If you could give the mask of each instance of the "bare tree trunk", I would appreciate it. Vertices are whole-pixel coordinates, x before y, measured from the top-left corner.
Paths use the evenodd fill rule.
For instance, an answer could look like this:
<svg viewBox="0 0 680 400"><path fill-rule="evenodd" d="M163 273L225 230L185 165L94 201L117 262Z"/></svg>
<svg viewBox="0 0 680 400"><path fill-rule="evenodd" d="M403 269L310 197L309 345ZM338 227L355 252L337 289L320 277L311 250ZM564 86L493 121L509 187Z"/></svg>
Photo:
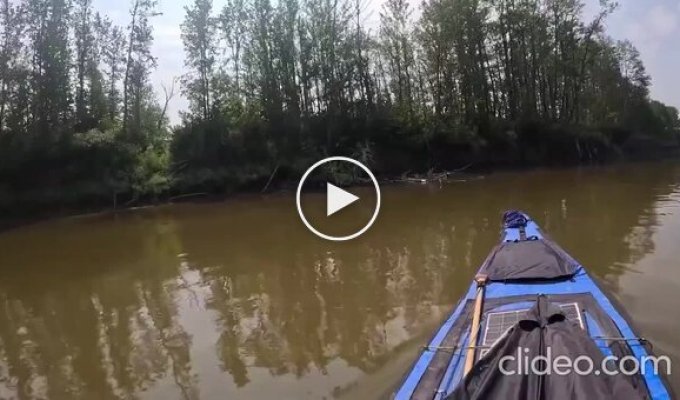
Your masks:
<svg viewBox="0 0 680 400"><path fill-rule="evenodd" d="M157 123L157 129L161 131L166 116L169 105L175 95L175 90L176 84L180 78L173 77L169 90L164 84L161 85L164 93L164 102L160 116Z"/></svg>

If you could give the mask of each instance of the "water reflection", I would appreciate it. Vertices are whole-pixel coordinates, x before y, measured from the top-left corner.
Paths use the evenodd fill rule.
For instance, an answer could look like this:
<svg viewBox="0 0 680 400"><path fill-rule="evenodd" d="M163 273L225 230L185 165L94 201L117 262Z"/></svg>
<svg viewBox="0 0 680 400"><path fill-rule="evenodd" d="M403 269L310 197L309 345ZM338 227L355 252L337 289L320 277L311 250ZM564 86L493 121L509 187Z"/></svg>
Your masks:
<svg viewBox="0 0 680 400"><path fill-rule="evenodd" d="M650 164L578 170L497 174L483 179L436 188L418 187L391 187L384 190L384 207L378 224L364 237L351 243L331 244L312 237L299 222L288 196L232 201L222 204L185 205L50 222L0 234L0 397L26 399L137 399L178 398L182 399L368 397L385 396L410 362L413 354L464 291L477 268L498 237L498 216L505 208L520 207L534 215L558 241L617 293L631 293L625 277L635 274L644 276L653 265L640 260L655 252L663 215L658 205L675 201L679 189L680 169L671 165ZM673 343L671 328L653 332L661 342Z"/></svg>

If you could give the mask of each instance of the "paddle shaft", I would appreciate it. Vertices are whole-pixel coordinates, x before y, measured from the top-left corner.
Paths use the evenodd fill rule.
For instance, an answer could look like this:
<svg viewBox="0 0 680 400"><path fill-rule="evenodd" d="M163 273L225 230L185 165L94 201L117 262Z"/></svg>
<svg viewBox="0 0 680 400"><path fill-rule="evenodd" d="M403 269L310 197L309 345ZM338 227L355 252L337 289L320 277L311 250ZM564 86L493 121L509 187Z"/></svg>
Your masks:
<svg viewBox="0 0 680 400"><path fill-rule="evenodd" d="M485 275L478 275L475 279L477 283L477 291L472 324L470 332L470 338L469 340L464 371L464 375L467 376L474 364L475 358L476 347L482 312L485 289L488 277Z"/></svg>

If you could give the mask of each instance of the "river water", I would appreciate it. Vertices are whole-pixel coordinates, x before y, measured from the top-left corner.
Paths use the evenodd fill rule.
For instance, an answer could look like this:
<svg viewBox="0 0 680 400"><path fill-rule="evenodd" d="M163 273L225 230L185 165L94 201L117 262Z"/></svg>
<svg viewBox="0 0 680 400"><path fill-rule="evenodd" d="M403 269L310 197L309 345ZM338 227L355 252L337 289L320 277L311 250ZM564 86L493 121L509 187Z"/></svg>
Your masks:
<svg viewBox="0 0 680 400"><path fill-rule="evenodd" d="M467 287L480 263L499 238L499 220L502 210L518 207L530 213L558 243L586 266L619 299L658 353L669 354L680 369L680 164L654 163L578 169L503 173L442 185L383 187L383 207L377 222L367 234L349 243L329 243L310 234L298 219L292 193L234 199L221 203L183 204L50 221L0 233L0 397L27 399L367 399L387 397L418 352ZM321 194L311 196L311 201L325 202Z"/></svg>

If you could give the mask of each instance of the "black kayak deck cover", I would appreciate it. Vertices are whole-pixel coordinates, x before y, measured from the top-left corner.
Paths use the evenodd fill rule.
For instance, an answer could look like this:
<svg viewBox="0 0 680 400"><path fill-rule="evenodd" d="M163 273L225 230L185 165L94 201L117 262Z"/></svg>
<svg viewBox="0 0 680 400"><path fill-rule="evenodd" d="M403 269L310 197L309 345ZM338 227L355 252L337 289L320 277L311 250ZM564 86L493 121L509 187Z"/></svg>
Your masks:
<svg viewBox="0 0 680 400"><path fill-rule="evenodd" d="M571 277L577 272L579 265L554 245L544 240L527 240L518 242L507 242L498 246L481 269L480 273L487 275L490 281L548 280Z"/></svg>
<svg viewBox="0 0 680 400"><path fill-rule="evenodd" d="M587 399L610 400L641 400L645 397L637 390L621 375L592 374L583 376L573 373L567 375L551 374L533 374L517 363L518 348L527 358L523 357L521 362L532 359L537 356L545 356L549 347L551 360L561 356L567 356L572 361L584 354L592 359L596 368L600 366L604 357L594 341L574 322L567 320L562 310L543 296L539 296L533 308L528 311L526 317L511 328L475 366L458 388L445 399L448 400L480 400L484 399L543 400L563 400ZM510 375L503 374L500 368L502 359L504 371L520 371L521 373ZM511 359L503 358L507 356L515 356Z"/></svg>

